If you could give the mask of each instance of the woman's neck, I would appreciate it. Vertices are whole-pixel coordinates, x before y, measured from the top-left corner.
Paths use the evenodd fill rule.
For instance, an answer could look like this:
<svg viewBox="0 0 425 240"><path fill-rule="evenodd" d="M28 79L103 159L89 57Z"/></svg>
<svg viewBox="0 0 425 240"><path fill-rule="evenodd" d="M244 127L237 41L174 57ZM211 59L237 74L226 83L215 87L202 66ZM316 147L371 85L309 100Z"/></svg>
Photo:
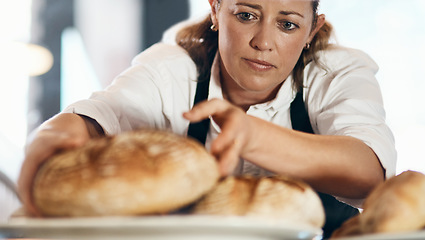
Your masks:
<svg viewBox="0 0 425 240"><path fill-rule="evenodd" d="M246 112L250 107L250 106L267 102L273 100L276 96L282 84L278 86L270 91L259 92L249 91L242 88L234 81L229 79L230 75L228 78L223 77L221 71L220 76L220 80L222 88L222 92L224 99L241 108Z"/></svg>
<svg viewBox="0 0 425 240"><path fill-rule="evenodd" d="M279 84L273 88L260 91L248 90L239 85L225 69L222 62L220 56L218 59L219 77L222 90L222 94L224 99L237 106L238 106L246 112L250 107L250 106L267 102L272 100L276 98L277 94L281 87L284 81Z"/></svg>

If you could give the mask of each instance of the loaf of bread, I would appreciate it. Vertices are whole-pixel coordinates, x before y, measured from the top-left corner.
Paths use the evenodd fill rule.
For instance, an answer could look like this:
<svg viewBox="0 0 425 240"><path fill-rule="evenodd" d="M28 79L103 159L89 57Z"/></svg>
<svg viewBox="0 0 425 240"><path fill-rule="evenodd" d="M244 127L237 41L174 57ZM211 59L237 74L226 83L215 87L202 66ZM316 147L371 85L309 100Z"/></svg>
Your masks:
<svg viewBox="0 0 425 240"><path fill-rule="evenodd" d="M214 188L195 205L193 212L195 214L233 216L243 216L270 221L277 222L296 224L313 227L322 227L325 220L325 216L323 206L320 199L315 191L308 185L300 181L281 176L271 177L262 177L241 176L237 177L228 177L219 182Z"/></svg>
<svg viewBox="0 0 425 240"><path fill-rule="evenodd" d="M333 234L334 238L346 236L350 236L366 234L379 233L402 232L419 230L425 228L425 175L421 173L413 171L407 171L391 178L374 189L366 199L363 206L363 212L359 215L347 221L337 230Z"/></svg>
<svg viewBox="0 0 425 240"><path fill-rule="evenodd" d="M218 168L215 158L208 153L203 146L193 140L169 132L154 130L141 130L113 136L90 140L85 146L58 154L51 158L41 167L36 176L33 191L34 202L41 213L47 216L77 216L140 215L166 213L180 208L198 199L212 188L218 180L219 176Z"/></svg>

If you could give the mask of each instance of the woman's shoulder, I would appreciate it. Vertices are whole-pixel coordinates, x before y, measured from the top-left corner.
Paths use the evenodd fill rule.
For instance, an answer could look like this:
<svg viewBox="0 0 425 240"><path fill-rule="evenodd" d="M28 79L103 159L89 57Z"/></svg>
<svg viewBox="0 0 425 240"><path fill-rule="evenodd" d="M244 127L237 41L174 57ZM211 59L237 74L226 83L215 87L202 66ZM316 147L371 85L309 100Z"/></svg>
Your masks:
<svg viewBox="0 0 425 240"><path fill-rule="evenodd" d="M184 63L188 63L193 62L186 50L179 46L178 45L165 43L160 42L160 43L155 44L140 53L133 59L132 63L133 65L142 64L150 64L155 65L161 63L163 64L171 62L174 64Z"/></svg>
<svg viewBox="0 0 425 240"><path fill-rule="evenodd" d="M197 73L196 65L185 49L177 45L162 43L158 43L153 45L139 54L133 59L131 68L129 72L146 73L152 76L156 76L155 79L162 79L161 82L167 82L163 79L196 79Z"/></svg>
<svg viewBox="0 0 425 240"><path fill-rule="evenodd" d="M342 96L341 92L349 93L348 92L362 95L365 93L364 88L365 85L371 86L375 86L376 93L379 94L379 86L377 82L376 75L379 68L375 62L368 54L361 50L337 45L332 45L316 54L317 59L306 66L304 84L309 87L307 89L310 99L322 99L324 103L329 102L324 99L336 99L335 96ZM321 110L324 105L318 106Z"/></svg>
<svg viewBox="0 0 425 240"><path fill-rule="evenodd" d="M377 72L379 68L375 61L365 52L361 50L342 46L340 45L332 44L324 50L318 52L317 55L319 63L329 70L332 71L344 69L349 69L361 67L366 67L371 69L372 71Z"/></svg>

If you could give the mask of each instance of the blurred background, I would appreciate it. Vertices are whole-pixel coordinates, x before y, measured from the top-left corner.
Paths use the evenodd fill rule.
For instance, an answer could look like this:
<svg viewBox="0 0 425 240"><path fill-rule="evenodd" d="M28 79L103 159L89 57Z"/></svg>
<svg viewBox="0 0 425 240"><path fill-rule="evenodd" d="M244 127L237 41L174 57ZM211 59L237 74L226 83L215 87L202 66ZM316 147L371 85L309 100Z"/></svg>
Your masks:
<svg viewBox="0 0 425 240"><path fill-rule="evenodd" d="M23 158L23 147L28 134L41 123L54 115L71 102L88 97L92 91L101 89L110 83L116 75L128 67L133 57L143 50L160 40L164 30L180 21L205 15L209 9L208 0L4 0L0 0L0 97L0 178L7 179L9 186L15 184ZM425 51L425 1L421 0L322 0L320 12L324 13L336 29L336 41L343 45L364 50L379 64L380 70L377 76L382 89L387 113L388 123L394 132L398 154L397 173L408 169L425 172L425 108L421 106L425 101L424 61ZM19 206L19 201L11 189L0 185L0 222Z"/></svg>

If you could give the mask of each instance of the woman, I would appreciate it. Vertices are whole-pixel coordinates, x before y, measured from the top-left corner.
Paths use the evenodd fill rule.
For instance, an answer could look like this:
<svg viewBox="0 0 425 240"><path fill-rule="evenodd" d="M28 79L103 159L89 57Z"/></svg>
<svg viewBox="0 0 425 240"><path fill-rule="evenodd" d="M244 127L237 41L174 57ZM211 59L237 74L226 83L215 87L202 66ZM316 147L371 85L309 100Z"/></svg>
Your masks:
<svg viewBox="0 0 425 240"><path fill-rule="evenodd" d="M362 52L328 44L331 29L324 16L317 13L318 1L280 0L209 0L211 7L211 17L202 22L187 27L178 32L176 42L157 44L136 57L132 67L116 78L112 85L104 91L93 94L91 98L74 104L42 125L29 141L19 181L20 193L25 205L30 212L36 213L30 198L31 183L37 168L43 161L57 151L82 145L91 138L105 134L114 134L142 127L168 129L180 134L188 134L206 143L207 148L217 157L222 175L248 173L256 175L285 174L304 180L320 192L336 196L354 205L356 200L365 198L375 186L394 174L396 156L392 134L385 123L385 117L380 90L374 75L377 70L375 63ZM296 116L301 116L308 126L300 126ZM205 123L195 124L203 119Z"/></svg>

